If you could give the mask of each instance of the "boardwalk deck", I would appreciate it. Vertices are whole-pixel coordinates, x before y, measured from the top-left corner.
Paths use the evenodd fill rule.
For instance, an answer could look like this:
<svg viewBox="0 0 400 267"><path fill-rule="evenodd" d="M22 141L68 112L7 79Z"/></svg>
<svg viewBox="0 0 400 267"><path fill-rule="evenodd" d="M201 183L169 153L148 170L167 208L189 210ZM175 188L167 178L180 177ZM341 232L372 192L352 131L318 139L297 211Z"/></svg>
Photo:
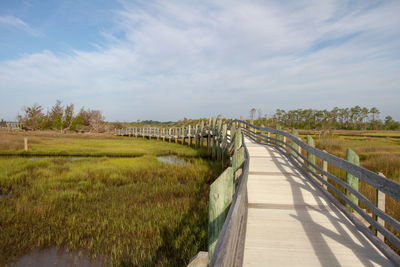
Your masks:
<svg viewBox="0 0 400 267"><path fill-rule="evenodd" d="M322 193L311 185L287 160L271 147L266 147L252 142L246 138L245 143L249 153L248 198L248 213L244 257L244 266L393 266L389 260L371 243L355 227L335 206L329 204Z"/></svg>

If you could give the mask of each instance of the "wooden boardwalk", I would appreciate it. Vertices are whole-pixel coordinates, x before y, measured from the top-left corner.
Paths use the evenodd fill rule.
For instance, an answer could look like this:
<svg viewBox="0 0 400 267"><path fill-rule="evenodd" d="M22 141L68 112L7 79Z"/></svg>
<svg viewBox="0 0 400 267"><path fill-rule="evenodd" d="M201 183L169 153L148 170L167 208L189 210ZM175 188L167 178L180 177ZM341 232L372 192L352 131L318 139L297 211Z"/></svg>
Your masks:
<svg viewBox="0 0 400 267"><path fill-rule="evenodd" d="M245 144L249 153L248 198L248 213L243 266L394 266L334 205L328 203L321 191L315 187L294 168L286 158L282 156L273 148L255 144L245 137Z"/></svg>

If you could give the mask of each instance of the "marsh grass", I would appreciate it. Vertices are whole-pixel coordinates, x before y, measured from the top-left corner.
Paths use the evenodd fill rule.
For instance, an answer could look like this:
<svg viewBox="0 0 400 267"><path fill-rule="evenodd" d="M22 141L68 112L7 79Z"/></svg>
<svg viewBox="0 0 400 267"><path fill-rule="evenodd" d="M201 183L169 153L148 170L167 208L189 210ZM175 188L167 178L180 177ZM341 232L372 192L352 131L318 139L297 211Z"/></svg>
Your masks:
<svg viewBox="0 0 400 267"><path fill-rule="evenodd" d="M142 157L128 158L81 158L75 159L59 157L55 158L38 158L31 160L21 157L0 157L0 194L10 194L9 198L0 200L0 265L4 265L37 248L45 248L54 246L77 250L87 250L91 257L101 256L112 265L131 266L184 266L193 255L207 247L208 199L209 185L221 171L220 163L197 158L202 152L185 146L145 140L136 140L127 138L101 137L89 138L50 136L44 137L30 136L32 149L39 152L52 151L68 151L69 146L74 153L84 152L94 146L93 151L112 153L143 153ZM182 165L173 165L157 161L157 156L170 153L182 156L188 164ZM16 140L15 144L20 141L18 134L13 136L8 140ZM19 150L18 146L10 145L7 150Z"/></svg>
<svg viewBox="0 0 400 267"><path fill-rule="evenodd" d="M204 149L199 149L189 148L178 144L132 137L118 137L107 134L102 135L98 134L94 135L82 134L59 134L52 132L33 132L29 133L19 132L13 132L9 133L0 131L0 155L49 156L109 156L126 157L131 156L133 157L148 154L160 156L171 154L188 157L207 157L207 151ZM28 137L28 152L23 151L24 137Z"/></svg>
<svg viewBox="0 0 400 267"><path fill-rule="evenodd" d="M398 132L390 133L385 137L382 132L377 133L372 133L364 134L356 133L352 136L348 132L345 136L333 135L322 138L315 136L317 147L337 156L345 159L346 148L352 148L360 157L360 165L365 168L377 173L381 172L388 178L400 183L400 142ZM386 197L386 212L395 219L400 220L400 203L387 195ZM370 185L360 180L359 183L359 191L372 202L376 204L376 189ZM346 182L346 172L334 166L328 165L328 171ZM344 194L345 189L333 181L329 181ZM400 238L400 234L387 224L385 226ZM370 212L364 204L360 203L360 207L366 209ZM344 204L342 200L332 192L334 195ZM400 251L393 247L400 255Z"/></svg>

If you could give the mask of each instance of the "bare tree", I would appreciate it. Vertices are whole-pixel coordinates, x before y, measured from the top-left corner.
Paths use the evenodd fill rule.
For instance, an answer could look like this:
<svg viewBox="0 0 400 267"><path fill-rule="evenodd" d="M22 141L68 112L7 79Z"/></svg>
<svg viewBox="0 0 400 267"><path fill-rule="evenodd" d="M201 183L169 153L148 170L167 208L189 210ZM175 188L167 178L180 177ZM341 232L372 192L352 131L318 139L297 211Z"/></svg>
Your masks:
<svg viewBox="0 0 400 267"><path fill-rule="evenodd" d="M250 119L253 121L254 120L254 116L257 110L255 109L257 108L251 108L250 111Z"/></svg>
<svg viewBox="0 0 400 267"><path fill-rule="evenodd" d="M90 129L94 131L95 132L99 132L103 130L104 123L104 119L105 119L100 110L89 110L90 118Z"/></svg>
<svg viewBox="0 0 400 267"><path fill-rule="evenodd" d="M257 111L258 115L258 119L261 119L263 116L263 112L261 108L260 107Z"/></svg>
<svg viewBox="0 0 400 267"><path fill-rule="evenodd" d="M62 120L62 126L63 130L69 129L71 125L73 120L74 106L73 104L69 104L71 105L67 105L64 110L64 114Z"/></svg>

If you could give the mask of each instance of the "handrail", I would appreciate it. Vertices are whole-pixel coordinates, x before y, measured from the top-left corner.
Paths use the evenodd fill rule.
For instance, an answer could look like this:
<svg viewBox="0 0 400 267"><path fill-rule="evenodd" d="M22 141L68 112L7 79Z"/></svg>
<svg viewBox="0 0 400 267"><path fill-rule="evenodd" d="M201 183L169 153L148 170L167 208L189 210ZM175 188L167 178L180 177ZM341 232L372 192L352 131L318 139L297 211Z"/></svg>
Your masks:
<svg viewBox="0 0 400 267"><path fill-rule="evenodd" d="M390 196L400 202L400 183L390 180L362 167L353 164L345 160L311 146L301 141L294 136L284 131L271 128L255 126L244 121L238 120L233 120L241 123L260 131L266 131L284 136L288 138L293 142L300 146L303 149L336 166L357 177L379 190Z"/></svg>
<svg viewBox="0 0 400 267"><path fill-rule="evenodd" d="M186 137L191 145L191 138L195 138L196 144L204 144L197 139L206 137L209 156L220 157L235 140L231 140L228 145L225 126L225 137L222 130L223 125L238 126L244 134L257 143L274 146L278 151L284 155L318 188L355 224L357 228L389 258L394 263L400 265L400 256L394 252L391 248L379 239L345 207L325 189L329 189L363 218L396 247L400 250L400 239L369 215L355 203L345 194L329 182L327 178L337 183L354 196L370 210L394 229L400 233L400 222L379 208L361 193L343 180L330 173L305 157L298 149L299 147L308 153L314 155L356 177L396 200L400 202L400 184L347 161L305 143L296 137L282 130L257 126L242 120L218 121L210 118L209 122L203 123L194 127L150 128L138 128L115 131L116 135L130 135L167 138L176 140L182 139L182 144ZM229 210L218 237L210 262L209 266L239 266L243 263L244 244L247 216L247 184L249 160L247 148L243 145L245 158L242 173L239 177L239 183L234 194ZM289 144L281 139L264 135L263 132L267 132L285 137L292 142ZM244 135L240 143L244 144Z"/></svg>
<svg viewBox="0 0 400 267"><path fill-rule="evenodd" d="M242 169L242 174L238 177L239 183L237 188L230 208L224 224L219 236L213 255L208 266L242 266L244 250L244 243L246 231L248 197L247 192L247 184L249 164L249 160L247 148L245 146L245 162ZM242 135L242 143L244 143L244 139Z"/></svg>
<svg viewBox="0 0 400 267"><path fill-rule="evenodd" d="M263 127L258 127L243 121L235 120L248 127L264 132L268 131L272 133L285 136L294 142L290 145L277 138L272 138L243 127L242 130L249 138L258 143L265 144L274 145L282 154L287 156L297 166L303 169L306 177L315 178L320 182L319 188L322 189L321 183L334 192L347 204L359 214L388 240L396 247L400 249L400 239L382 225L377 222L356 204L354 203L344 194L333 185L323 178L324 175L339 184L354 195L368 208L396 230L400 232L400 222L375 206L369 199L339 178L321 168L306 158L294 148L292 144L294 143L301 147L308 152L319 156L324 160L350 173L373 186L377 184L381 185L377 189L382 191L397 200L399 199L400 191L400 184L339 158L304 143L292 135L280 130ZM371 231L363 229L362 231L390 260L396 264L400 264L400 256L396 253L380 240L375 237ZM332 201L336 205L341 205L341 211L344 208L339 201ZM357 219L345 212L345 213L353 222ZM327 190L323 190L325 193L329 194ZM359 226L362 223L354 223ZM389 189L387 185L393 186ZM363 175L368 174L367 178ZM312 178L310 181L314 182Z"/></svg>

